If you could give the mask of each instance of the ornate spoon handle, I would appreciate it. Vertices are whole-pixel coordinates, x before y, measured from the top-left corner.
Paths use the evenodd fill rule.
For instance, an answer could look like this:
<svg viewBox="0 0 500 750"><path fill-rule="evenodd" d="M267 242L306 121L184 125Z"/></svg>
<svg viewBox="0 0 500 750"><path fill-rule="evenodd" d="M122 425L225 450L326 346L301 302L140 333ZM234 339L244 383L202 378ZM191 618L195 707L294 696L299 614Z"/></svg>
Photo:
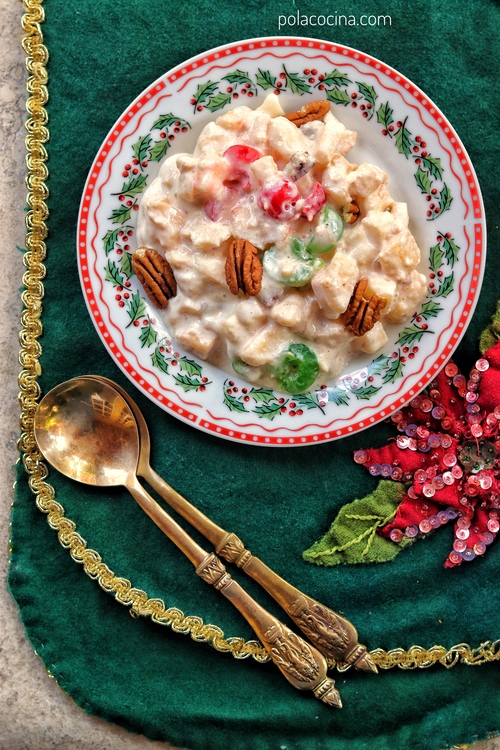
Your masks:
<svg viewBox="0 0 500 750"><path fill-rule="evenodd" d="M326 656L367 671L377 672L376 666L363 644L359 644L357 631L350 621L303 593L283 579L249 551L235 534L229 533L218 526L171 487L149 466L139 464L138 471L150 485L166 502L214 545L216 552L226 560L235 563L262 586L280 605L314 645Z"/></svg>
<svg viewBox="0 0 500 750"><path fill-rule="evenodd" d="M318 650L294 633L249 596L239 584L229 575L220 559L213 553L209 554L198 545L163 509L142 487L135 476L129 476L126 486L138 503L156 524L196 567L196 572L202 579L216 588L237 608L250 625L267 650L271 659L290 683L299 690L311 690L317 698L329 705L340 708L342 706L340 696L333 680L326 676L327 666L325 658Z"/></svg>

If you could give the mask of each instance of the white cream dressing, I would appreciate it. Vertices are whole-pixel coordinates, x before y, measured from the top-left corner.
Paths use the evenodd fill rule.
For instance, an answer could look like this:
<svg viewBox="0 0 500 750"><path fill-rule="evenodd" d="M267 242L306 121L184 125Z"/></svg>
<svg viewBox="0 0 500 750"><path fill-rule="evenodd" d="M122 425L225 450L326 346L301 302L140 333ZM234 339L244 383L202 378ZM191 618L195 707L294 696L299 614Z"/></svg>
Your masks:
<svg viewBox="0 0 500 750"><path fill-rule="evenodd" d="M303 343L316 353L319 365L318 385L338 375L360 351L374 353L386 344L385 322L399 323L409 318L425 296L427 281L416 269L422 255L409 230L407 205L393 201L387 189L387 174L370 164L353 165L344 157L355 143L356 134L348 130L329 112L322 120L308 123L298 128L284 117L277 97L272 93L258 109L237 107L203 128L193 154L178 154L166 159L151 186L146 190L139 209L138 242L165 255L175 274L178 291L162 315L178 345L234 375L233 362L244 366L244 377L260 385L277 387L269 373L283 351L293 343ZM290 160L301 151L309 154L314 165L294 182L300 194L295 206L284 201L284 212L300 211L317 182L321 184L328 205L340 214L345 204L355 199L361 211L356 223L344 226L344 234L332 251L315 256L325 262L303 286L290 286L264 274L260 292L254 297L231 293L226 283L225 260L232 239L246 239L258 249L260 258L273 247L285 283L300 271L301 260L289 252L292 237L308 242L318 221L297 214L287 220L270 215L261 193L291 173ZM338 319L348 304L357 280L367 276L370 291L388 299L380 321L365 336L355 337ZM245 146L259 151L262 156L247 164L223 156L231 146Z"/></svg>

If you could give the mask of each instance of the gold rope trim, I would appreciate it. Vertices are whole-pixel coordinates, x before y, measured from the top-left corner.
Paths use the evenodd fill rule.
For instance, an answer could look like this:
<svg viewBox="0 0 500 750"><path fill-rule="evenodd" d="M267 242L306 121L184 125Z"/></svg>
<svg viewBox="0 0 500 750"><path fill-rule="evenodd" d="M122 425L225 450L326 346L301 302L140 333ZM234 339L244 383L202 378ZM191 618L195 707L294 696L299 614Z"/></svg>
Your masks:
<svg viewBox="0 0 500 750"><path fill-rule="evenodd" d="M25 33L22 43L27 56L26 60L28 101L26 106L29 116L26 123L27 179L26 252L24 256L25 273L23 279L22 299L24 307L21 315L19 397L21 408L21 432L19 444L30 488L36 497L37 507L46 514L49 525L58 532L59 543L68 549L73 560L83 565L85 573L96 581L120 603L129 607L131 616L149 616L152 621L170 627L177 632L190 635L195 641L209 643L220 652L230 652L236 659L252 658L259 662L268 661L269 655L258 641L246 641L240 637L224 637L224 632L217 626L204 623L199 616L187 616L178 608L167 608L161 598L150 599L146 592L136 588L126 579L115 575L97 552L87 547L86 541L78 534L75 523L66 517L63 506L56 501L54 488L46 482L48 471L34 439L33 420L41 393L37 378L41 373L40 358L42 349L38 340L42 332L41 314L44 289L46 246L48 209L46 202L48 190L45 182L48 176L46 144L49 138L48 119L45 108L48 98L46 65L48 57L41 29L45 16L41 0L23 0L24 13L21 25ZM488 641L473 649L465 643L448 649L436 645L428 650L415 645L407 651L399 648L388 651L378 648L370 653L381 670L396 667L403 669L427 668L439 663L449 669L459 663L478 665L500 659L500 641ZM345 672L346 666L329 660L329 665Z"/></svg>

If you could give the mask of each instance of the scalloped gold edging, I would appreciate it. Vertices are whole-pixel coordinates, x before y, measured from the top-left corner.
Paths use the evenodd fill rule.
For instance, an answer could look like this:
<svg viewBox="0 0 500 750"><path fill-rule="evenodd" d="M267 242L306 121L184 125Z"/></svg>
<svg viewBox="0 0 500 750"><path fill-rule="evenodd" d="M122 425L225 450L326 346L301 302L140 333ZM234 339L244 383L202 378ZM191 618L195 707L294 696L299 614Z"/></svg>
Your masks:
<svg viewBox="0 0 500 750"><path fill-rule="evenodd" d="M48 59L48 51L44 44L41 26L45 18L42 0L22 0L25 13L22 18L23 46L26 53L26 68L29 75L26 86L29 97L26 105L29 116L26 123L27 179L26 252L24 256L25 273L23 277L24 290L21 295L24 307L21 315L20 350L19 359L22 369L19 378L21 412L19 445L30 488L36 497L37 508L46 514L49 525L58 532L59 543L68 549L73 560L83 565L85 573L96 581L120 603L129 607L131 616L149 616L153 622L171 627L174 631L189 635L196 641L210 644L220 652L229 652L238 660L250 657L259 662L269 661L268 654L259 642L238 637L226 637L218 626L207 624L198 616L187 616L178 608L167 608L161 598L150 599L146 592L136 588L126 579L115 575L103 561L99 553L89 548L76 529L76 524L65 516L64 508L56 501L54 488L46 482L48 470L43 462L34 437L33 422L40 395L40 389L37 379L41 373L40 358L42 350L38 339L43 331L41 319L45 267L48 208L46 202L48 190L45 182L48 176L46 144L49 138L48 119L45 108L48 98L46 63ZM396 667L403 669L427 668L439 663L449 669L457 664L478 665L500 659L500 641L488 641L473 649L468 644L460 644L448 649L437 645L428 650L418 646L406 650L398 648L387 651L377 648L370 653L381 670ZM328 665L344 672L349 666L330 660Z"/></svg>

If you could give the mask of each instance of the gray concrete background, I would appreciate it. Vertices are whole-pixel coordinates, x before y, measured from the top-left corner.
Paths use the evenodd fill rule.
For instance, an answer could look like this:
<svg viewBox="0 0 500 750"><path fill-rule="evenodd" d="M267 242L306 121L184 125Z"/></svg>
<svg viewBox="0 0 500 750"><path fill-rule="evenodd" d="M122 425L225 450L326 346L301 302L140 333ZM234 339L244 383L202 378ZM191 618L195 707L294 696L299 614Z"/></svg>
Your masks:
<svg viewBox="0 0 500 750"><path fill-rule="evenodd" d="M14 478L13 465L17 459L16 444L19 428L18 386L19 318L21 307L19 292L23 272L22 255L15 247L24 245L25 167L24 155L25 83L24 53L21 46L21 3L14 0L0 0L0 158L3 168L0 173L0 266L2 270L0 344L0 380L2 387L0 470L0 750L104 750L138 750L144 748L169 749L169 745L150 741L83 713L58 687L45 671L42 663L32 650L19 619L17 609L6 588L10 508ZM474 745L474 750L500 750L500 737Z"/></svg>

